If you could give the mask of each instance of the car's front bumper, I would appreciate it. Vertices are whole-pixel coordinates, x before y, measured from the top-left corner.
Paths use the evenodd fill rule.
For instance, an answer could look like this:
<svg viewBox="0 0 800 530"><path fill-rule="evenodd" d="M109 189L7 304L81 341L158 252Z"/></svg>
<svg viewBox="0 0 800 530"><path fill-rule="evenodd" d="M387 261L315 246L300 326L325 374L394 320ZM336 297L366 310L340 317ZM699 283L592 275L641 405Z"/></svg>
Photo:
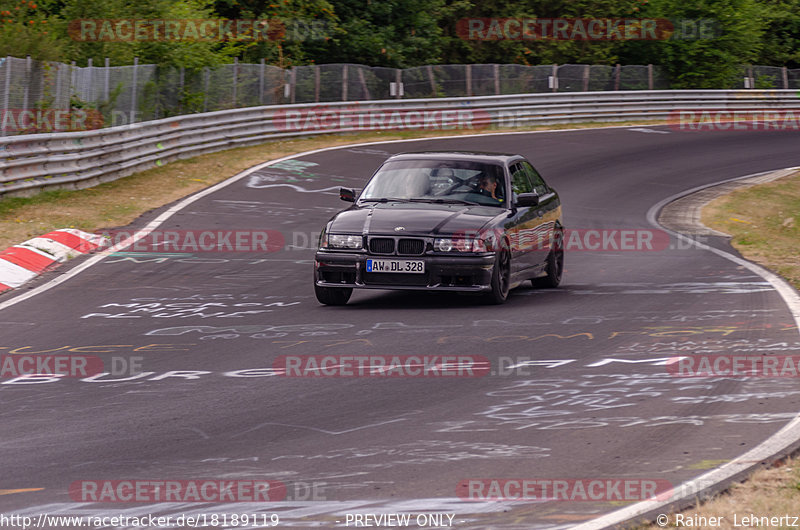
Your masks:
<svg viewBox="0 0 800 530"><path fill-rule="evenodd" d="M342 287L372 289L400 289L478 292L491 290L491 280L495 259L494 253L457 255L392 256L331 251L318 251L315 256L314 282L321 287ZM396 259L421 260L425 262L425 273L366 273L366 259Z"/></svg>

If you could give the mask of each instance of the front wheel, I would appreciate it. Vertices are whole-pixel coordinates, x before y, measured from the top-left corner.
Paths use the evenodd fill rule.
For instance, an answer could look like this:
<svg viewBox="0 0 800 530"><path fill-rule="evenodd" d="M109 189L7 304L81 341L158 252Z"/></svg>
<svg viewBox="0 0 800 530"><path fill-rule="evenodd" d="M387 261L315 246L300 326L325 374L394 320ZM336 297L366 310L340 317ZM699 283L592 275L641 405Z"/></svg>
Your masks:
<svg viewBox="0 0 800 530"><path fill-rule="evenodd" d="M510 280L510 268L511 260L509 250L503 249L497 252L491 279L491 292L487 294L487 302L494 304L503 304L507 299L509 294Z"/></svg>
<svg viewBox="0 0 800 530"><path fill-rule="evenodd" d="M350 298L353 290L352 288L344 288L322 287L315 284L314 287L316 297L319 302L325 305L332 305L336 306L341 305L346 305Z"/></svg>
<svg viewBox="0 0 800 530"><path fill-rule="evenodd" d="M546 271L546 275L543 277L532 279L531 283L534 288L557 288L561 281L563 272L564 254L563 231L560 231L555 238L555 243L547 257Z"/></svg>

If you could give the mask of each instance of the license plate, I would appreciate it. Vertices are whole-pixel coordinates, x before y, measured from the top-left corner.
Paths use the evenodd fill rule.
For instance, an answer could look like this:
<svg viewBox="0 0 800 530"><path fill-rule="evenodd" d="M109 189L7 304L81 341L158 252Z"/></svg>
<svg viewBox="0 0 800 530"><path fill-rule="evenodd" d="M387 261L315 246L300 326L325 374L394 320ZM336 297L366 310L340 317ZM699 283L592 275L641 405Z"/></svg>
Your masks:
<svg viewBox="0 0 800 530"><path fill-rule="evenodd" d="M425 262L420 260L407 260L369 259L366 262L366 272L371 273L414 273L421 274L425 272Z"/></svg>

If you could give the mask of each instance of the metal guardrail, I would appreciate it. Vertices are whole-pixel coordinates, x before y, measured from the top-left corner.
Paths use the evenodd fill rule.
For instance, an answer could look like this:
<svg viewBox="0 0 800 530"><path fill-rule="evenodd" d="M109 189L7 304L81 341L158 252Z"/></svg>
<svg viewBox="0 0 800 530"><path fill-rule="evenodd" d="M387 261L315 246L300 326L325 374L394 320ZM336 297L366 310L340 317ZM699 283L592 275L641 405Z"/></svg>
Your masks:
<svg viewBox="0 0 800 530"><path fill-rule="evenodd" d="M3 137L0 143L0 196L31 195L48 188L79 189L110 181L174 160L230 148L258 144L273 139L370 130L433 130L505 128L546 124L557 124L593 121L665 120L682 110L735 110L743 114L763 112L767 110L800 111L800 98L794 90L682 90L674 91L585 92L456 98L392 100L254 107L181 116L136 124L88 131Z"/></svg>

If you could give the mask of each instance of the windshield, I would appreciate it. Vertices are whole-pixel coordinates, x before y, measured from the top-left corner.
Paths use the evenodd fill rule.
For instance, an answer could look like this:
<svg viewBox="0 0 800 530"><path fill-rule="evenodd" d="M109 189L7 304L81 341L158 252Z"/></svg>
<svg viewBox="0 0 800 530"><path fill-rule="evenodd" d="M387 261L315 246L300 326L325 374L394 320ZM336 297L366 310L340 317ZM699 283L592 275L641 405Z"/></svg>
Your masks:
<svg viewBox="0 0 800 530"><path fill-rule="evenodd" d="M502 165L468 161L423 160L402 160L386 162L367 184L359 200L405 200L439 202L462 202L493 206L503 206L505 202L505 189Z"/></svg>

